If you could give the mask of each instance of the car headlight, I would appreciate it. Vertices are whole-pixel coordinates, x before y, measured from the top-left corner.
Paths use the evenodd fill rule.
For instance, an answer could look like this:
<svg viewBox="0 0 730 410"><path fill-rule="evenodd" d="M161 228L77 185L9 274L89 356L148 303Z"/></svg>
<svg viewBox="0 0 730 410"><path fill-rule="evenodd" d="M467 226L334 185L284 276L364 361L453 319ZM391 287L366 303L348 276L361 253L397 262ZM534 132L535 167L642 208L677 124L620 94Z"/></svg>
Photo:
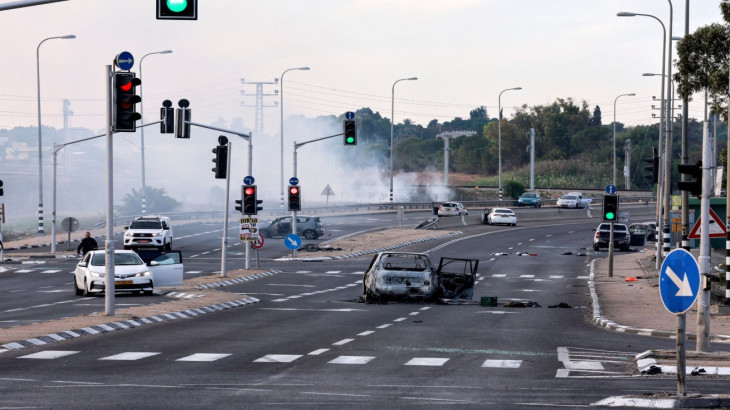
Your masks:
<svg viewBox="0 0 730 410"><path fill-rule="evenodd" d="M90 271L89 272L90 276L93 277L104 277L105 273L104 272Z"/></svg>
<svg viewBox="0 0 730 410"><path fill-rule="evenodd" d="M150 272L148 271L141 271L143 272L139 272L134 275L135 277L139 277L150 276Z"/></svg>

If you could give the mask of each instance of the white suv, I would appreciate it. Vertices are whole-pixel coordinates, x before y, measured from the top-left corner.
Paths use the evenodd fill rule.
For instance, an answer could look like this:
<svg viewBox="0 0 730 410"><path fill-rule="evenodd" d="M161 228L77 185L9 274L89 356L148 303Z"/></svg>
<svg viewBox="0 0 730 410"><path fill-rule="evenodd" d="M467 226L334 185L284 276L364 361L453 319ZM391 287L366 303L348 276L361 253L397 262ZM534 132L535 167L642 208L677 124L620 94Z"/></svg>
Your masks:
<svg viewBox="0 0 730 410"><path fill-rule="evenodd" d="M134 219L130 226L125 226L124 241L124 249L132 249L142 247L152 247L157 248L161 251L166 250L171 250L173 237L173 233L169 218L162 216L142 216Z"/></svg>

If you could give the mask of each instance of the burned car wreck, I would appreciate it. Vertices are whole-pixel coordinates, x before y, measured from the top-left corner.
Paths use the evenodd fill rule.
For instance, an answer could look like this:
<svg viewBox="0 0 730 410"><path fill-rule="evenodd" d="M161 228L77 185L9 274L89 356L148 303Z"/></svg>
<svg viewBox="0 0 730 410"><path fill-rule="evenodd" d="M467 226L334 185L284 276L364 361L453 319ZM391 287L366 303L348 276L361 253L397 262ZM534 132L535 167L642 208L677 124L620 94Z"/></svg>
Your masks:
<svg viewBox="0 0 730 410"><path fill-rule="evenodd" d="M477 259L441 258L438 267L434 268L427 254L423 253L393 252L381 252L374 256L363 277L363 297L366 303L374 303L394 300L417 301L438 301L442 299L472 299L478 264Z"/></svg>

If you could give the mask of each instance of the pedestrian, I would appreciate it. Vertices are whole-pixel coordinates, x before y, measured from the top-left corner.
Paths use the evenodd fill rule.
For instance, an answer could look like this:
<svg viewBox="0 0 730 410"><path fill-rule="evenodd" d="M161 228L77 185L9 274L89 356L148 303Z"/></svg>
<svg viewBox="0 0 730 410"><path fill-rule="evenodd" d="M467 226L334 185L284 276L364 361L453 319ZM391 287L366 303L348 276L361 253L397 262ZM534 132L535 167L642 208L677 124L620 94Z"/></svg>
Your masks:
<svg viewBox="0 0 730 410"><path fill-rule="evenodd" d="M90 232L86 232L84 239L80 243L77 248L77 256L83 256L91 250L96 250L98 246L96 240L90 236Z"/></svg>

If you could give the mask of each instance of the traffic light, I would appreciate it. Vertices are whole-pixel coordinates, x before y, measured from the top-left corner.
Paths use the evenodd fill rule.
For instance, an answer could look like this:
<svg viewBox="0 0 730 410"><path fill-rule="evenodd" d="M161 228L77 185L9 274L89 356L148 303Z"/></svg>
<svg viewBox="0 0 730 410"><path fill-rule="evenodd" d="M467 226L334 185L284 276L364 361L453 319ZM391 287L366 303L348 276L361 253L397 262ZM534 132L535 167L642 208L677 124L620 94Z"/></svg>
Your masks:
<svg viewBox="0 0 730 410"><path fill-rule="evenodd" d="M614 222L618 221L619 203L619 199L618 195L604 195L603 200L603 221Z"/></svg>
<svg viewBox="0 0 730 410"><path fill-rule="evenodd" d="M141 84L141 80L137 78L135 73L129 72L115 72L113 84L113 129L117 132L136 132L136 121L142 118L141 114L136 112L136 104L141 102L141 97L136 94L136 87Z"/></svg>
<svg viewBox="0 0 730 410"><path fill-rule="evenodd" d="M344 120L343 125L344 145L347 146L357 145L357 140L356 125L354 120Z"/></svg>
<svg viewBox="0 0 730 410"><path fill-rule="evenodd" d="M657 155L656 148L653 148L653 156L650 158L645 158L644 161L650 164L643 169L649 172L649 174L644 176L652 185L658 183L659 163L659 158Z"/></svg>
<svg viewBox="0 0 730 410"><path fill-rule="evenodd" d="M191 110L187 107L189 107L189 101L186 99L181 99L178 103L179 108L176 110L177 124L176 134L176 138L190 138L190 126L189 121L191 121Z"/></svg>
<svg viewBox="0 0 730 410"><path fill-rule="evenodd" d="M161 127L160 132L162 134L171 133L169 134L175 133L175 129L174 122L175 111L172 107L172 102L168 100L164 100L162 104L163 106L160 110Z"/></svg>
<svg viewBox="0 0 730 410"><path fill-rule="evenodd" d="M215 157L212 161L215 163L215 167L211 170L215 173L215 179L226 179L227 175L227 170L228 166L227 162L228 158L228 145L220 145L215 147L212 151L215 155Z"/></svg>
<svg viewBox="0 0 730 410"><path fill-rule="evenodd" d="M0 196L3 196L4 193L3 188L3 182L4 181L0 180Z"/></svg>
<svg viewBox="0 0 730 410"><path fill-rule="evenodd" d="M702 167L702 161L698 161L695 165L687 164L678 164L678 170L680 174L686 174L690 176L692 180L690 181L678 181L678 190L689 191L693 195L699 197L702 195L702 186L703 182Z"/></svg>
<svg viewBox="0 0 730 410"><path fill-rule="evenodd" d="M290 185L288 188L288 211L300 211L301 207L300 194L301 194L299 186Z"/></svg>
<svg viewBox="0 0 730 410"><path fill-rule="evenodd" d="M256 185L243 185L243 190L242 203L243 209L242 213L249 215L256 215L258 210L258 204L260 203L257 199L257 189Z"/></svg>
<svg viewBox="0 0 730 410"><path fill-rule="evenodd" d="M197 0L157 0L157 19L180 20L197 20Z"/></svg>

